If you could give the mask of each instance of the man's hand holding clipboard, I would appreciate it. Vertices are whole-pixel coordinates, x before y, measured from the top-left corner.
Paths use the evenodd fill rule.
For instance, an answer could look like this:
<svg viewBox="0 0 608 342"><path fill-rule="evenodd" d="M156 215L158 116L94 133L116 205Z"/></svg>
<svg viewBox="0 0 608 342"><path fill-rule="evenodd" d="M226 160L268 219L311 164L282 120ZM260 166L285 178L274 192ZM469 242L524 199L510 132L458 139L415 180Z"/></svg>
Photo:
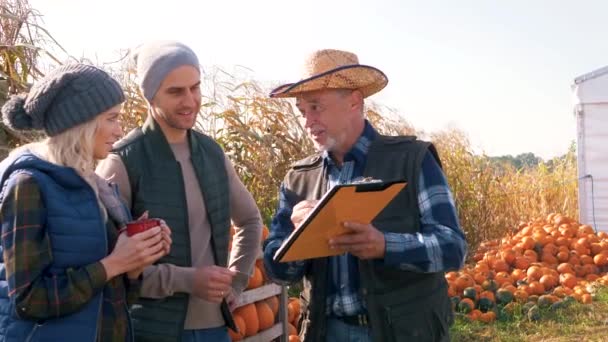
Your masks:
<svg viewBox="0 0 608 342"><path fill-rule="evenodd" d="M345 222L343 226L347 229L347 233L335 237L330 239L329 242L330 249L334 249L343 252L347 252L361 259L368 259L383 258L385 253L385 243L384 234L374 227L371 223L365 224L354 222Z"/></svg>
<svg viewBox="0 0 608 342"><path fill-rule="evenodd" d="M384 235L371 224L363 224L355 222L350 222L346 221L344 225L346 232L333 238L328 241L330 249L334 249L343 252L348 252L362 259L383 258L385 251L385 244ZM300 202L294 207L291 219L295 226L299 226L313 209L319 201L317 200L305 200Z"/></svg>
<svg viewBox="0 0 608 342"><path fill-rule="evenodd" d="M292 212L291 219L295 227L299 227L301 224L314 209L317 204L318 204L319 200L303 200L295 205Z"/></svg>
<svg viewBox="0 0 608 342"><path fill-rule="evenodd" d="M362 259L378 258L384 255L384 235L374 227L371 222L407 184L403 181L390 181L386 182L374 180L373 181L338 185L334 187L318 201L306 200L295 205L292 214L292 220L296 228L277 251L274 257L275 261L285 262L337 255L348 252Z"/></svg>

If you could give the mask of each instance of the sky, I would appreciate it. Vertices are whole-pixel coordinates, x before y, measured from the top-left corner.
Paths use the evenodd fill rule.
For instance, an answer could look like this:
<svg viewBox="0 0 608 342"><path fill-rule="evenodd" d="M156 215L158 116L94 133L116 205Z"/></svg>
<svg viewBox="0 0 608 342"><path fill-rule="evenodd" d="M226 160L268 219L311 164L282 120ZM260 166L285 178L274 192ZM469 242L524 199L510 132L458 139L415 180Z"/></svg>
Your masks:
<svg viewBox="0 0 608 342"><path fill-rule="evenodd" d="M576 119L573 113L572 83L575 77L608 65L608 47L606 43L608 2L599 0L579 1L553 0L519 1L432 0L422 1L398 0L318 0L296 1L260 0L170 1L122 0L28 0L42 14L43 25L71 55L106 62L115 60L119 51L153 39L175 39L190 45L198 55L203 66L219 66L226 69L245 66L253 78L270 87L299 80L305 58L314 50L325 48L348 50L357 54L361 63L374 66L385 72L389 79L388 87L369 99L397 110L417 129L432 132L456 127L468 135L476 151L492 155L516 154L531 152L545 159L564 154L576 136Z"/></svg>

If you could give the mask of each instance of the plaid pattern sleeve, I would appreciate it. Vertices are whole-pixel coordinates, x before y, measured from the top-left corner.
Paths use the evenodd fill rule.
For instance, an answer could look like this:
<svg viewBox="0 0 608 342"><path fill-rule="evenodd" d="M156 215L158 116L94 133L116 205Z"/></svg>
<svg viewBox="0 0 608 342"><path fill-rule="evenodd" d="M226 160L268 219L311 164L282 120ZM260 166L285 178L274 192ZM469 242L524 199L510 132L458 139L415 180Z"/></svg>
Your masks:
<svg viewBox="0 0 608 342"><path fill-rule="evenodd" d="M279 200L278 209L271 223L269 238L264 243L264 264L267 274L276 282L280 284L289 284L300 280L304 275L308 262L306 261L300 261L281 263L273 261L273 257L284 241L291 233L295 228L291 220L291 216L293 211L293 206L297 203L292 203L288 200L287 191L282 185L279 194Z"/></svg>
<svg viewBox="0 0 608 342"><path fill-rule="evenodd" d="M53 258L49 238L44 226L45 217L47 213L41 198L39 187L33 177L24 173L11 176L15 179L10 181L0 208L0 222L2 222L2 245L10 296L15 298L16 313L21 319L39 320L60 317L77 311L105 286L106 278L105 269L99 261L80 268L67 269L64 274L50 275L45 272L51 263Z"/></svg>
<svg viewBox="0 0 608 342"><path fill-rule="evenodd" d="M454 201L445 176L432 154L428 153L424 158L418 188L418 197L421 219L421 233L411 234L385 233L386 249L384 261L386 265L396 266L405 270L428 273L459 269L463 266L467 251L467 246L464 234L460 227Z"/></svg>

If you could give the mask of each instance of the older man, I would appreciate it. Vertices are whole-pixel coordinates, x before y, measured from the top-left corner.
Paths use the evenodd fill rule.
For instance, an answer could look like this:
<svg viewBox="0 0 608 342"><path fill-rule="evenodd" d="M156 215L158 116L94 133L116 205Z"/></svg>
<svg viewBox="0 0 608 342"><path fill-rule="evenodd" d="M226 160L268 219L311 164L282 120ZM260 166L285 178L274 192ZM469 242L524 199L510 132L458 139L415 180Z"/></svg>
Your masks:
<svg viewBox="0 0 608 342"><path fill-rule="evenodd" d="M305 128L319 152L294 164L281 185L279 207L272 222L270 235L264 246L264 261L269 275L277 282L290 283L304 279L302 327L300 334L304 341L449 341L449 326L453 320L444 271L462 267L467 249L464 234L460 228L453 199L434 146L410 136L382 136L364 117L364 99L384 88L389 80L378 68L359 64L357 55L349 52L334 50L319 50L307 58L304 78L296 83L283 85L271 92L270 97L295 97ZM333 185L352 182L361 177L372 177L378 179L406 179L407 187L370 223L344 222L349 233L329 240L330 247L345 251L339 256L285 263L274 262L273 256L289 234L306 216L318 201Z"/></svg>

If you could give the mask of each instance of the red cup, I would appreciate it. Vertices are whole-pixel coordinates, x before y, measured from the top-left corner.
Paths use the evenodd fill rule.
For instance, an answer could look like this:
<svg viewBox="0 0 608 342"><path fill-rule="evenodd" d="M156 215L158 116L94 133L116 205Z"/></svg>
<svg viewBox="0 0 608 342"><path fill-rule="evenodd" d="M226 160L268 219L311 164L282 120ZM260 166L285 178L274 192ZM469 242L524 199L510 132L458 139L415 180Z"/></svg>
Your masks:
<svg viewBox="0 0 608 342"><path fill-rule="evenodd" d="M161 224L161 220L152 218L153 219L146 219L127 223L127 235L130 236L143 232L151 228L162 225Z"/></svg>

